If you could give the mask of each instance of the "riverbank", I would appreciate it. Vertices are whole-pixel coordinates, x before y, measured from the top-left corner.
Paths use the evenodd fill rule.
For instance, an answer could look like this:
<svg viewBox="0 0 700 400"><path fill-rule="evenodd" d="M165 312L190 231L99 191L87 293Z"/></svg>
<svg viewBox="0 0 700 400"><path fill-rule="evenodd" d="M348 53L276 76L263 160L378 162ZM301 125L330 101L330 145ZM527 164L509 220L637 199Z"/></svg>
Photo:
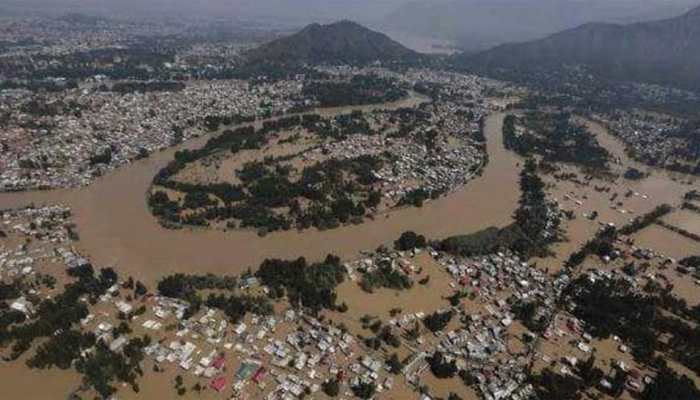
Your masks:
<svg viewBox="0 0 700 400"><path fill-rule="evenodd" d="M486 226L502 226L509 223L519 195L517 180L519 158L503 148L501 137L503 114L490 115L485 126L489 162L482 175L454 193L416 208L401 209L360 225L348 226L329 231L279 232L262 238L252 232L169 230L162 228L146 207L145 195L156 172L171 159L176 150L200 146L208 137L199 138L140 160L99 179L89 187L70 190L0 194L0 208L16 207L32 203L40 204L61 203L72 207L81 239L77 248L91 258L96 265L112 265L121 273L152 283L164 275L175 272L227 273L236 274L256 266L266 258L293 258L302 256L315 261L331 252L345 258L394 240L404 231L413 230L435 238L479 230ZM391 107L407 106L400 102ZM336 113L349 110L335 109Z"/></svg>

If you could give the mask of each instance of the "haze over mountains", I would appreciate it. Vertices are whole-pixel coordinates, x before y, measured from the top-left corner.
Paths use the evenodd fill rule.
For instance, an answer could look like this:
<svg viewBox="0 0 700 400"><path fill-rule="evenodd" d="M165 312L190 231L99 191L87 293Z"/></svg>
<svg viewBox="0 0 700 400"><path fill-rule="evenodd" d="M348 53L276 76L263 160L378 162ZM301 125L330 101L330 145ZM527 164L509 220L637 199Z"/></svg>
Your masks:
<svg viewBox="0 0 700 400"><path fill-rule="evenodd" d="M216 18L234 21L251 19L298 28L313 22L326 23L345 19L354 20L385 32L398 31L416 36L427 36L457 41L466 50L477 50L507 42L529 40L588 22L634 22L664 18L679 15L700 3L700 0L118 0L2 0L0 10L18 12L29 11L53 14L80 13L110 17L157 17Z"/></svg>
<svg viewBox="0 0 700 400"><path fill-rule="evenodd" d="M700 3L696 0L496 0L447 0L442 2L415 1L401 7L384 18L380 26L387 29L452 40L461 48L467 51L483 50L504 43L525 41L540 38L559 31L591 22L619 22L624 23L645 21L670 17L679 15Z"/></svg>
<svg viewBox="0 0 700 400"><path fill-rule="evenodd" d="M4 0L0 8L14 10L37 10L60 13L77 11L89 14L124 16L128 15L200 18L208 15L236 26L237 21L249 18L257 19L259 26L270 29L287 24L285 30L295 30L310 22L340 20L344 22L328 25L311 24L292 36L274 41L246 54L253 63L264 61L278 64L289 59L299 63L395 61L414 58L416 54L385 35L344 20L352 19L378 30L406 32L410 34L454 39L471 54L481 51L477 57L463 56L456 60L486 72L498 68L556 68L564 64L580 64L605 77L671 84L692 89L700 88L700 35L700 13L697 8L680 17L669 17L684 12L700 0L347 0L150 0ZM667 19L632 24L610 23L658 19L663 17Z"/></svg>
<svg viewBox="0 0 700 400"><path fill-rule="evenodd" d="M681 16L657 21L624 25L619 24L591 23L555 34L543 39L524 43L506 44L470 57L462 56L465 62L476 66L483 71L505 68L515 69L523 72L534 69L555 69L565 65L583 65L599 76L612 79L669 84L693 90L700 90L700 6Z"/></svg>

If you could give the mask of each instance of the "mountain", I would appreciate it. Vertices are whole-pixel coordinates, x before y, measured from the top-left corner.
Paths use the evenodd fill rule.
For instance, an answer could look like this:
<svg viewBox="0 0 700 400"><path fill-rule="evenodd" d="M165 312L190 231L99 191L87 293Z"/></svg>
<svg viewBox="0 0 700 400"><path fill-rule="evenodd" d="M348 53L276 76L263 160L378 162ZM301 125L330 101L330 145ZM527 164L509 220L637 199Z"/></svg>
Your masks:
<svg viewBox="0 0 700 400"><path fill-rule="evenodd" d="M385 17L380 25L383 29L450 40L465 51L480 51L501 44L512 42L538 39L557 32L591 22L626 23L639 22L676 16L698 4L699 0L484 0L449 0L440 2L417 1L401 6L394 12Z"/></svg>
<svg viewBox="0 0 700 400"><path fill-rule="evenodd" d="M618 80L667 84L693 90L700 90L700 6L678 17L663 20L625 25L601 23L592 23L551 35L543 39L527 42L503 45L471 56L462 56L462 61L483 71L491 71L502 68L525 72L536 69L555 70L565 65L578 65L586 67L598 76Z"/></svg>
<svg viewBox="0 0 700 400"><path fill-rule="evenodd" d="M267 63L284 64L288 63L307 64L334 63L367 64L376 61L386 62L399 61L408 61L417 57L418 53L412 51L381 33L373 31L351 21L342 21L327 25L313 24L307 26L296 34L278 39L251 50L243 55L251 63Z"/></svg>

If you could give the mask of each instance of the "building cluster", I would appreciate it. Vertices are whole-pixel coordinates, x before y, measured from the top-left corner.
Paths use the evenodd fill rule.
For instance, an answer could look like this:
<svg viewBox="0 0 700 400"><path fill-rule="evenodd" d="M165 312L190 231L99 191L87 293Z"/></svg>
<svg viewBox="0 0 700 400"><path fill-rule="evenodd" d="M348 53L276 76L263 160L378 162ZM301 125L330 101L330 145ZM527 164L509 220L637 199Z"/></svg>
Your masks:
<svg viewBox="0 0 700 400"><path fill-rule="evenodd" d="M73 252L70 247L72 231L72 224L70 220L71 213L68 208L61 206L47 206L43 207L0 211L0 279L6 279L11 280L26 275L47 272L38 267L47 264L55 266L71 266L80 260L80 256Z"/></svg>
<svg viewBox="0 0 700 400"><path fill-rule="evenodd" d="M297 82L286 81L252 87L245 81L193 81L182 91L119 94L90 88L77 89L39 96L27 91L7 90L0 94L0 111L9 111L9 120L5 122L0 155L0 191L83 186L88 184L97 176L134 160L204 133L203 119L208 116L254 116L264 113L283 113L295 105L292 99L301 89ZM36 111L37 102L39 110L53 110L50 112Z"/></svg>
<svg viewBox="0 0 700 400"><path fill-rule="evenodd" d="M360 342L347 332L320 322L316 319L290 308L279 316L250 316L235 324L229 324L225 316L212 309L206 309L196 316L189 319L183 319L183 312L187 305L172 299L156 297L150 300L154 305L152 319L147 313L142 327L148 330L150 335L159 339L144 350L161 371L174 370L216 391L246 397L257 395L270 399L286 399L299 398L318 392L325 381L336 380L345 385L346 389L360 381L376 382L379 390L391 388L392 383L382 361L365 353ZM178 327L168 332L168 326Z"/></svg>
<svg viewBox="0 0 700 400"><path fill-rule="evenodd" d="M610 132L622 140L635 158L649 165L662 166L679 161L684 161L682 154L689 146L689 138L674 134L681 128L683 121L671 116L635 110L617 110L610 115L597 117L609 126Z"/></svg>
<svg viewBox="0 0 700 400"><path fill-rule="evenodd" d="M483 133L479 121L487 115L490 110L484 95L486 85L483 79L468 76L424 70L417 70L399 74L376 68L358 70L335 68L334 73L369 73L402 81L414 85L419 82L428 82L439 86L446 95L421 108L421 112L430 113L429 122L416 124L407 135L396 135L397 127L390 122L394 117L391 111L376 112L372 114L373 124L384 128L378 135L354 135L340 141L326 143L303 156L308 160L353 158L363 155L387 156L389 160L382 168L374 173L385 196L395 201L402 199L408 193L419 188L429 193L443 193L452 191L465 184L481 171L486 162L486 152L481 142Z"/></svg>

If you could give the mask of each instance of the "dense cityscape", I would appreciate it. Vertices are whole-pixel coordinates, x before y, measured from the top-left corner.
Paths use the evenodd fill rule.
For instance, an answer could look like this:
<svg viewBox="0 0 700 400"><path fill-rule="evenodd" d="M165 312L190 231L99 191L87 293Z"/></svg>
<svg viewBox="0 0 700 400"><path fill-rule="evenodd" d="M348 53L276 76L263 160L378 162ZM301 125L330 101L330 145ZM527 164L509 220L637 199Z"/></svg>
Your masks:
<svg viewBox="0 0 700 400"><path fill-rule="evenodd" d="M700 398L700 133L696 89L687 78L655 80L651 71L636 71L647 83L620 81L600 74L597 66L512 68L493 49L475 57L503 65L480 64L464 54L429 54L412 50L382 34L350 21L291 29L259 23L222 24L220 20L115 18L69 13L53 16L30 14L0 17L0 373L7 398L131 399L140 398L272 399L593 399L690 400Z"/></svg>

